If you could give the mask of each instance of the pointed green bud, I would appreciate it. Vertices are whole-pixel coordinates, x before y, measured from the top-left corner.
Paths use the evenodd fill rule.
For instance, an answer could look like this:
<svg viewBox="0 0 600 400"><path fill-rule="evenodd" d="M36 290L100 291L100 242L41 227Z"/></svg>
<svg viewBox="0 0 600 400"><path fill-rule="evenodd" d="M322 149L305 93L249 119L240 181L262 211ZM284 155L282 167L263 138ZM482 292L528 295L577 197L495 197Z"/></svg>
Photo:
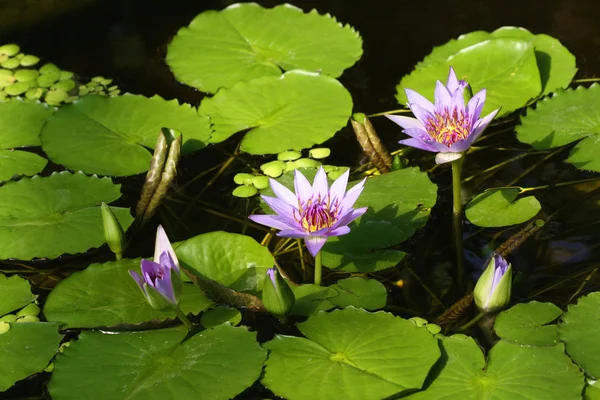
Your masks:
<svg viewBox="0 0 600 400"><path fill-rule="evenodd" d="M293 308L295 301L295 297L290 287L279 273L276 267L268 269L264 282L262 294L262 299L265 309L279 318L285 317Z"/></svg>
<svg viewBox="0 0 600 400"><path fill-rule="evenodd" d="M480 310L486 312L497 311L507 306L510 302L512 282L512 267L500 254L495 254L491 257L486 269L478 280L474 290L474 299L475 303Z"/></svg>
<svg viewBox="0 0 600 400"><path fill-rule="evenodd" d="M124 248L124 232L122 227L110 208L104 201L101 206L105 240L111 250L116 256L117 260L121 259Z"/></svg>

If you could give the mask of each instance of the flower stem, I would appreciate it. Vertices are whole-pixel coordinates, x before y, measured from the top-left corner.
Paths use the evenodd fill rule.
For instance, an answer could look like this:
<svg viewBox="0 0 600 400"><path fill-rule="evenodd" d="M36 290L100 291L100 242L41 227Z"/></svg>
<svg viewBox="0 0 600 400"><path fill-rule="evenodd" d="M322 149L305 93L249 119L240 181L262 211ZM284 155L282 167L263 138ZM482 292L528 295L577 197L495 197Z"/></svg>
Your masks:
<svg viewBox="0 0 600 400"><path fill-rule="evenodd" d="M453 231L456 255L456 265L457 283L460 290L464 290L464 275L463 254L462 231L462 208L461 185L461 181L462 157L452 162L452 178L453 200Z"/></svg>
<svg viewBox="0 0 600 400"><path fill-rule="evenodd" d="M320 251L316 254L315 259L314 284L316 285L321 285L322 271L322 252Z"/></svg>
<svg viewBox="0 0 600 400"><path fill-rule="evenodd" d="M177 316L190 332L193 328L193 324L190 320L182 311L178 305L175 309L175 311Z"/></svg>
<svg viewBox="0 0 600 400"><path fill-rule="evenodd" d="M468 329L486 315L488 313L481 311L478 315L462 326L457 330L460 332L462 332Z"/></svg>

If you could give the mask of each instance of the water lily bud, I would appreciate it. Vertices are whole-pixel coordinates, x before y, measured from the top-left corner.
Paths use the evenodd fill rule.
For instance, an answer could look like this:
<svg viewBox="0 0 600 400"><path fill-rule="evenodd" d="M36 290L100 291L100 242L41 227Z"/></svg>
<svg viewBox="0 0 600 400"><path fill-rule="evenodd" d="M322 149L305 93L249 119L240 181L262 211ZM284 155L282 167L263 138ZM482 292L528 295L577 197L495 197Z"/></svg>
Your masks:
<svg viewBox="0 0 600 400"><path fill-rule="evenodd" d="M474 299L475 303L480 310L486 312L490 312L500 310L509 304L511 295L512 277L512 267L500 254L494 254L491 258L487 267L477 282L474 291Z"/></svg>
<svg viewBox="0 0 600 400"><path fill-rule="evenodd" d="M276 267L268 269L263 286L262 297L263 305L267 311L280 318L285 317L293 308L295 301L295 296L291 289L279 273Z"/></svg>
<svg viewBox="0 0 600 400"><path fill-rule="evenodd" d="M30 304L26 306L18 312L16 314L17 317L30 316L37 316L40 312L41 311L38 305L34 303L30 303Z"/></svg>
<svg viewBox="0 0 600 400"><path fill-rule="evenodd" d="M327 157L331 154L331 150L328 148L314 148L310 150L309 151L309 156L314 159L322 159Z"/></svg>
<svg viewBox="0 0 600 400"><path fill-rule="evenodd" d="M105 240L111 250L116 256L117 259L121 259L124 248L124 231L119 222L108 205L103 202L101 206Z"/></svg>

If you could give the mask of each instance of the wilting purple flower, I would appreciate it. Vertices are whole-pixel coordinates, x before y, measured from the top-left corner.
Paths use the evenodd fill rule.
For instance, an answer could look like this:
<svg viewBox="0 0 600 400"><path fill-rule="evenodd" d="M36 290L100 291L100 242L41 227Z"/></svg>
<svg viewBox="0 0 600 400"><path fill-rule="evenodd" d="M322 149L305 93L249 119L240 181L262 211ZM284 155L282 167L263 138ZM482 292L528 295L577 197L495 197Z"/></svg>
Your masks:
<svg viewBox="0 0 600 400"><path fill-rule="evenodd" d="M504 307L510 302L512 283L512 267L500 254L494 254L490 259L487 267L479 279L474 289L474 300L479 309L486 311L492 311L500 309Z"/></svg>
<svg viewBox="0 0 600 400"><path fill-rule="evenodd" d="M301 172L295 170L294 182L295 188L295 194L275 180L270 179L270 186L277 197L260 196L278 215L252 215L248 217L255 222L281 230L278 235L284 237L304 239L309 252L315 257L329 237L343 235L350 232L349 223L363 214L367 211L367 207L356 209L352 207L363 190L365 179L346 192L349 175L349 170L341 176L328 188L327 175L321 167L316 175L312 186Z"/></svg>
<svg viewBox="0 0 600 400"><path fill-rule="evenodd" d="M436 159L437 164L453 161L459 158L483 132L497 114L499 109L492 112L483 118L479 118L486 99L486 92L484 88L471 98L465 107L464 91L468 86L467 82L458 80L454 71L451 66L446 86L437 80L434 96L435 104L411 89L405 89L408 100L408 105L416 118L392 115L385 115L403 128L403 132L410 136L410 139L402 140L398 143L432 152L437 152Z"/></svg>
<svg viewBox="0 0 600 400"><path fill-rule="evenodd" d="M173 309L178 305L179 299L181 293L182 285L178 260L166 234L162 226L158 226L155 245L154 261L143 259L141 262L141 277L135 270L129 270L130 275L134 278L150 305L154 308L162 311L166 310Z"/></svg>

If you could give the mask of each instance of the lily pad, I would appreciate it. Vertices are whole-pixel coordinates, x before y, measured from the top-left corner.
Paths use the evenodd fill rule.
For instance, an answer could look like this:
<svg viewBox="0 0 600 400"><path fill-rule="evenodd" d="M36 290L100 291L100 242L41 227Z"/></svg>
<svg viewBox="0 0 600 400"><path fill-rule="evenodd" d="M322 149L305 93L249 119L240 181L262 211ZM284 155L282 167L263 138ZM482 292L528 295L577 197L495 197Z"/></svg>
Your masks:
<svg viewBox="0 0 600 400"><path fill-rule="evenodd" d="M340 280L331 287L340 294L330 299L331 303L341 308L352 306L357 308L361 308L367 310L376 310L385 307L387 299L387 291L384 285L378 281L373 279L368 279L360 277L353 277Z"/></svg>
<svg viewBox="0 0 600 400"><path fill-rule="evenodd" d="M10 323L10 328L7 333L0 334L0 392L8 390L17 380L24 379L33 374L40 372L47 367L50 361L58 349L62 336L58 332L59 324L49 323L27 322L29 323Z"/></svg>
<svg viewBox="0 0 600 400"><path fill-rule="evenodd" d="M518 224L525 222L537 215L541 208L539 201L533 196L527 196L516 199L520 192L520 188L502 188L500 189L490 189L474 197L466 206L465 213L468 220L475 225L483 227L500 227Z"/></svg>
<svg viewBox="0 0 600 400"><path fill-rule="evenodd" d="M200 323L203 327L207 328L211 328L224 323L229 323L234 326L238 325L241 322L242 316L239 310L232 308L220 306L208 310L202 314Z"/></svg>
<svg viewBox="0 0 600 400"><path fill-rule="evenodd" d="M6 277L5 275L0 273L0 317L6 314L19 309L34 301L38 297L32 294L29 282L17 275L14 275L10 277Z"/></svg>
<svg viewBox="0 0 600 400"><path fill-rule="evenodd" d="M495 320L494 327L496 334L504 340L515 344L531 346L544 346L555 345L558 341L557 324L549 324L558 318L562 313L561 309L551 303L544 303L533 301L531 302L518 304L505 311L501 312Z"/></svg>
<svg viewBox="0 0 600 400"><path fill-rule="evenodd" d="M248 387L259 377L266 354L255 339L256 334L250 332L245 328L237 328L224 324L201 332L182 342L188 331L183 329L172 329L122 333L82 332L78 340L57 357L49 389L52 399L124 400L173 399L226 400L234 397Z"/></svg>
<svg viewBox="0 0 600 400"><path fill-rule="evenodd" d="M103 233L101 212L98 206L101 202L109 203L121 197L120 187L107 178L89 177L82 173L59 172L43 178L38 176L9 182L0 188L0 259L16 258L25 260L37 257L55 258L65 253L80 253L92 248L101 246L105 241ZM110 207L123 227L126 230L133 221L128 209Z"/></svg>
<svg viewBox="0 0 600 400"><path fill-rule="evenodd" d="M45 167L47 163L46 159L34 153L24 151L4 150L0 150L0 182L10 180L13 176L24 175L34 175L42 171Z"/></svg>
<svg viewBox="0 0 600 400"><path fill-rule="evenodd" d="M293 315L297 315L308 316L322 310L325 311L335 308L335 305L330 300L338 295L338 293L334 288L311 284L304 284L296 286L290 285L295 297L295 301L294 306L290 314Z"/></svg>
<svg viewBox="0 0 600 400"><path fill-rule="evenodd" d="M220 231L198 235L185 241L175 248L178 259L188 270L218 282L235 290L255 293L260 292L268 269L274 265L275 260L266 247L262 246L251 237Z"/></svg>
<svg viewBox="0 0 600 400"><path fill-rule="evenodd" d="M255 3L233 4L222 11L207 11L195 17L188 27L180 29L169 45L166 60L177 80L205 92L216 93L219 88L230 88L240 81L246 81L265 76L279 76L283 70L300 69L319 71L334 77L340 76L345 69L353 65L362 55L362 42L358 33L351 26L339 24L331 15L319 15L315 9L306 14L299 8L286 4L269 9L265 9Z"/></svg>
<svg viewBox="0 0 600 400"><path fill-rule="evenodd" d="M205 147L211 134L208 117L198 114L194 108L186 104L179 104L176 100L166 101L157 96L150 98L130 94L122 96L110 97L95 95L86 96L75 103L62 106L44 126L41 135L42 147L51 160L73 170L81 170L87 173L116 176L134 175L148 170L151 158L150 150L154 147L161 128L168 127L183 133L183 154L190 153Z"/></svg>
<svg viewBox="0 0 600 400"><path fill-rule="evenodd" d="M380 399L408 390L421 387L430 369L441 353L435 339L427 330L418 327L412 322L383 312L371 313L351 307L329 313L321 312L313 315L305 322L296 326L306 338L278 335L271 341L264 344L270 353L262 383L277 395L290 400L301 399L340 399L357 400Z"/></svg>
<svg viewBox="0 0 600 400"><path fill-rule="evenodd" d="M586 374L597 380L600 376L600 346L597 339L600 334L600 316L597 311L600 307L600 292L595 292L579 299L576 305L569 305L568 310L564 315L559 326L559 337L565 343L567 352L575 362L585 370Z"/></svg>
<svg viewBox="0 0 600 400"><path fill-rule="evenodd" d="M53 108L37 102L27 102L17 99L0 104L0 125L2 128L0 131L0 149L11 149L20 147L37 146L41 144L39 136L45 122L54 112Z"/></svg>
<svg viewBox="0 0 600 400"><path fill-rule="evenodd" d="M430 100L434 101L434 88L437 80L445 82L450 65L454 68L458 77L468 81L474 93L482 89L487 89L487 97L483 111L483 115L501 107L500 115L505 115L524 106L532 99L538 96L542 91L542 85L533 44L527 40L508 38L499 38L486 40L461 49L442 61L433 62L418 67L408 75L404 76L398 86L396 97L400 104L405 104L407 100L404 89L409 88L418 92Z"/></svg>
<svg viewBox="0 0 600 400"><path fill-rule="evenodd" d="M437 199L437 186L431 182L425 173L416 168L407 168L367 179L364 190L356 202L356 207L370 207L362 217L350 224L351 233L329 240L323 250L323 264L329 268L353 272L371 272L394 266L404 258L405 252L393 250L380 250L406 240L427 222L430 212Z"/></svg>
<svg viewBox="0 0 600 400"><path fill-rule="evenodd" d="M198 111L211 116L212 125L215 132L211 139L213 143L220 142L241 131L248 130L241 143L241 150L251 154L274 154L289 150L300 150L324 142L345 126L352 111L352 99L348 91L335 79L325 75L299 70L294 70L279 76L271 76L240 83L229 89L220 90L213 98L204 98Z"/></svg>
<svg viewBox="0 0 600 400"><path fill-rule="evenodd" d="M44 307L44 314L49 321L63 322L67 328L83 328L106 327L124 324L137 324L154 320L163 320L175 318L175 312L162 312L154 309L149 305L137 284L127 271L131 269L139 271L140 267L140 259L124 259L119 261L100 264L92 264L84 270L73 274L59 283L54 290L50 292ZM187 314L191 313L196 314L209 308L213 303L196 287L190 283L184 283L180 304L182 311Z"/></svg>
<svg viewBox="0 0 600 400"><path fill-rule="evenodd" d="M575 56L555 38L544 34L533 34L525 28L506 26L492 32L478 31L470 32L450 41L443 45L435 48L416 68L432 63L443 62L465 48L493 38L515 38L527 40L533 43L537 65L539 69L543 91L542 94L548 94L562 88L567 88L577 71Z"/></svg>
<svg viewBox="0 0 600 400"><path fill-rule="evenodd" d="M502 341L498 342L490 351L486 362L479 347L472 338L461 335L442 338L443 355L432 371L434 378L425 390L407 397L411 399L417 399L512 400L516 398L559 400L580 399L583 386L582 374L564 353L564 346L561 344L549 347L531 347L521 346Z"/></svg>
<svg viewBox="0 0 600 400"><path fill-rule="evenodd" d="M526 116L522 118L521 123L516 129L518 139L522 142L527 143L538 149L547 149L562 146L580 140L572 149L566 161L578 168L595 171L600 171L600 160L597 156L598 139L600 134L600 115L596 112L600 106L600 85L594 84L587 89L581 86L574 90L570 89L556 93L552 97L546 98L536 104L536 109L528 109Z"/></svg>

